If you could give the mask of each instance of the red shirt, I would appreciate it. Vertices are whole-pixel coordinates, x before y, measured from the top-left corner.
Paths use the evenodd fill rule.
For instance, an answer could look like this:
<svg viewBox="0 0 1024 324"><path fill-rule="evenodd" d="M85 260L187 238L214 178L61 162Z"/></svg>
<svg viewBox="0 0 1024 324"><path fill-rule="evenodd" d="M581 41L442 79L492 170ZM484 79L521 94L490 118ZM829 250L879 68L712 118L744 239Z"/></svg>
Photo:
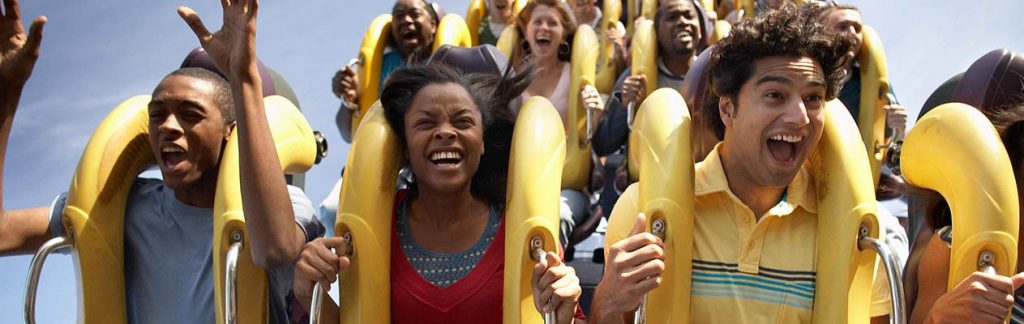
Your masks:
<svg viewBox="0 0 1024 324"><path fill-rule="evenodd" d="M465 323L503 323L503 282L505 227L504 217L502 216L501 224L483 257L467 275L453 284L443 288L435 286L420 276L408 261L400 246L396 226L393 220L391 252L391 315L392 323L454 324ZM396 212L405 196L405 190L396 194ZM584 319L581 308L577 306L576 319Z"/></svg>

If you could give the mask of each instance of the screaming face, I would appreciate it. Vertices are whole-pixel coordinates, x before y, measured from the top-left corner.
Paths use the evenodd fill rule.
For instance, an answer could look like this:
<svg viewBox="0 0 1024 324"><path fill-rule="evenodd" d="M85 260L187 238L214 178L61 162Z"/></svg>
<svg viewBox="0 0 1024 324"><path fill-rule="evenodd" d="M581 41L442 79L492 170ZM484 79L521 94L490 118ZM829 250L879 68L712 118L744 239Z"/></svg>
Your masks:
<svg viewBox="0 0 1024 324"><path fill-rule="evenodd" d="M537 5L532 11L526 30L526 38L531 50L532 54L536 56L542 61L549 59L557 59L558 47L565 41L566 33L564 24L562 23L560 13L554 8L544 5Z"/></svg>
<svg viewBox="0 0 1024 324"><path fill-rule="evenodd" d="M664 51L668 51L667 55L677 55L683 57L693 56L697 47L697 43L701 36L699 24L699 16L692 2L688 0L676 0L663 3L662 12L657 26L659 43L659 47Z"/></svg>
<svg viewBox="0 0 1024 324"><path fill-rule="evenodd" d="M220 108L214 100L215 87L212 82L182 75L173 75L164 79L156 88L148 107L149 117L149 140L166 185L176 191L200 191L215 188L221 149L230 132L230 126L225 124Z"/></svg>
<svg viewBox="0 0 1024 324"><path fill-rule="evenodd" d="M720 113L726 128L722 156L730 181L741 181L757 187L781 188L787 186L794 178L812 149L816 147L822 133L824 120L823 108L825 102L826 88L821 67L816 61L806 57L770 57L757 60L754 65L754 71L751 76L742 86L736 98L722 97L720 103Z"/></svg>
<svg viewBox="0 0 1024 324"><path fill-rule="evenodd" d="M416 179L418 190L429 190L439 194L453 194L463 191L468 192L484 151L482 117L478 108L465 88L453 83L427 85L416 94L404 118L406 153Z"/></svg>
<svg viewBox="0 0 1024 324"><path fill-rule="evenodd" d="M411 54L427 49L432 43L434 36L437 27L424 0L398 0L393 8L392 13L391 36L403 57L407 57Z"/></svg>

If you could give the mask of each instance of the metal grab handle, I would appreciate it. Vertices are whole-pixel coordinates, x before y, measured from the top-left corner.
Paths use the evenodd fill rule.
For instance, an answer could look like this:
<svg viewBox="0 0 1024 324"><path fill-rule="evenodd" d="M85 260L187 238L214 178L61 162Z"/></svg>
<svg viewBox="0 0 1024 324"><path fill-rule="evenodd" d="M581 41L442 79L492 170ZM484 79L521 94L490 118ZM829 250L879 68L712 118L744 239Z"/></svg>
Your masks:
<svg viewBox="0 0 1024 324"><path fill-rule="evenodd" d="M225 309L225 318L226 322L232 324L237 323L238 312L237 303L237 279L238 273L237 268L239 255L243 245L241 233L235 231L232 235L232 242L226 254L226 273L224 305Z"/></svg>
<svg viewBox="0 0 1024 324"><path fill-rule="evenodd" d="M319 321L322 309L321 304L322 299L325 292L323 288L320 283L316 283L314 287L310 309L310 315L309 324L315 324L319 323Z"/></svg>
<svg viewBox="0 0 1024 324"><path fill-rule="evenodd" d="M25 317L25 322L29 324L36 324L34 311L36 295L38 286L39 279L43 265L48 255L61 248L73 245L73 240L69 237L65 237L61 236L50 239L44 243L33 257L30 264L29 271L29 276L25 291L24 305Z"/></svg>
<svg viewBox="0 0 1024 324"><path fill-rule="evenodd" d="M988 251L982 251L979 256L978 270L987 274L996 275L997 272L994 266L995 256L992 252Z"/></svg>
<svg viewBox="0 0 1024 324"><path fill-rule="evenodd" d="M539 237L533 237L530 241L530 245L532 250L534 254L533 256L537 261L539 263L546 267L547 265L546 256L547 252L543 250L543 240ZM545 324L553 324L557 323L554 311L543 313L543 320Z"/></svg>
<svg viewBox="0 0 1024 324"><path fill-rule="evenodd" d="M904 289L902 283L902 278L895 255L883 242L878 239L868 236L868 231L867 227L862 225L859 232L858 245L859 249L870 249L876 252L880 257L886 271L892 304L892 311L890 315L890 323L897 324L907 324L906 307L906 302L904 298Z"/></svg>
<svg viewBox="0 0 1024 324"><path fill-rule="evenodd" d="M314 289L311 301L310 312L310 317L309 324L318 324L320 321L320 317L322 310L322 303L323 299L326 294L326 290L318 282L314 284ZM352 241L352 236L351 231L343 235L345 242L345 256L352 256L354 251ZM330 248L331 252L335 252L334 248Z"/></svg>
<svg viewBox="0 0 1024 324"><path fill-rule="evenodd" d="M645 293L642 298L641 302L637 310L634 314L633 324L642 324L646 323L646 315L648 300L648 295L649 294ZM652 226L651 233L663 241L665 240L666 228L665 220L660 218L655 220L651 223Z"/></svg>

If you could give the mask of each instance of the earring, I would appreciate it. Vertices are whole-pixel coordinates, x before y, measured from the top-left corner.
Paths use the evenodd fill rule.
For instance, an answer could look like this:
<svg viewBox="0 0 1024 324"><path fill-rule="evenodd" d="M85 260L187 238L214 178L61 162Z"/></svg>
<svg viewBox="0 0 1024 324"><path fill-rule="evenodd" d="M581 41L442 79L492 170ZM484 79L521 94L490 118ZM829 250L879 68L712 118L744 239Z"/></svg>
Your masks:
<svg viewBox="0 0 1024 324"><path fill-rule="evenodd" d="M564 41L559 45L558 52L559 54L563 56L568 56L570 52L571 49L568 43L569 42Z"/></svg>

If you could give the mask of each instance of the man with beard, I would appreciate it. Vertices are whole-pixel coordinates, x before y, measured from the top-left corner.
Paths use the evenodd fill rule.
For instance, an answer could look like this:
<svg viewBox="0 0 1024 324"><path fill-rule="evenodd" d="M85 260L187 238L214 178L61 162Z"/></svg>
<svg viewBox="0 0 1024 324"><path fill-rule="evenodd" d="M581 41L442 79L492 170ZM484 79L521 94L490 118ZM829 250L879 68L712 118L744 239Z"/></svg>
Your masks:
<svg viewBox="0 0 1024 324"><path fill-rule="evenodd" d="M692 0L663 0L656 13L655 24L658 47L658 68L657 83L659 88L671 88L680 90L685 76L704 42L704 28L706 13ZM632 76L631 69L626 69L621 75L609 100L605 115L595 132L592 145L598 156L606 156L621 148L628 140L627 105L631 103L638 107L645 97L646 82L649 76L641 75Z"/></svg>
<svg viewBox="0 0 1024 324"><path fill-rule="evenodd" d="M816 280L816 241L818 224L816 182L804 161L817 146L823 132L825 102L835 97L842 77L841 69L849 40L829 32L813 14L789 4L782 8L736 25L730 36L717 44L711 57L710 69L713 91L720 99L716 110L710 117L716 132L723 132L724 138L695 169L695 215L693 233L691 299L690 306L690 321L696 323L807 323L811 321ZM594 295L592 318L597 323L621 323L640 303L644 295L661 284L661 274L666 270L664 242L652 234L643 232L646 217L638 214L638 187L632 184L615 206L610 222L617 225L633 223L633 230L624 238L608 237L613 244L607 252L604 276ZM875 295L871 309L872 321L886 321L888 297Z"/></svg>

